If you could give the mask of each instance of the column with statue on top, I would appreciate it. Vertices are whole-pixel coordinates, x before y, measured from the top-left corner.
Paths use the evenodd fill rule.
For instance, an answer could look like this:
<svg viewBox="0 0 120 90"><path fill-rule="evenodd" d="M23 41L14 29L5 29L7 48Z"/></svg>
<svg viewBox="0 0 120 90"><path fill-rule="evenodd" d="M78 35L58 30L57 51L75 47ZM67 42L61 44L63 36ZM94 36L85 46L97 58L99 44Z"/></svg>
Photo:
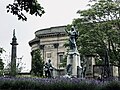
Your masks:
<svg viewBox="0 0 120 90"><path fill-rule="evenodd" d="M68 52L67 59L67 68L66 66L67 75L71 76L72 77L80 77L81 76L81 72L82 68L81 66L80 55L77 48L76 41L78 37L79 33L78 32L75 28L76 27L72 26L70 31L66 31L69 36L69 48L70 48Z"/></svg>
<svg viewBox="0 0 120 90"><path fill-rule="evenodd" d="M11 56L11 70L10 75L14 77L16 76L16 64L17 50L17 45L18 45L16 36L15 35L15 30L14 28L13 34L12 43L9 43L12 45Z"/></svg>

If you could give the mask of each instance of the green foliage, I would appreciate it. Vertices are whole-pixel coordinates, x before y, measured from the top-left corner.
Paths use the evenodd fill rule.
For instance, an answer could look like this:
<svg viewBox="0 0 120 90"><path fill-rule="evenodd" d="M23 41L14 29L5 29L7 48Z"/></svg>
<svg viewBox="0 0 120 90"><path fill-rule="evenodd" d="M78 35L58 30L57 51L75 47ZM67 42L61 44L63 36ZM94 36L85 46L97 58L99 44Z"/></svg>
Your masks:
<svg viewBox="0 0 120 90"><path fill-rule="evenodd" d="M0 89L5 90L120 90L120 82L118 81L113 81L107 82L109 81L103 82L98 81L92 80L94 81L90 80L92 81L89 80L85 80L73 79L74 78L69 79L63 78L65 79L58 78L60 79L42 79L38 78L40 79L30 78L0 78Z"/></svg>
<svg viewBox="0 0 120 90"><path fill-rule="evenodd" d="M1 58L0 61L0 76L4 76L3 75L4 64Z"/></svg>
<svg viewBox="0 0 120 90"><path fill-rule="evenodd" d="M38 49L32 52L32 66L31 73L36 76L43 76L43 70L44 62L42 58L41 57L40 50Z"/></svg>
<svg viewBox="0 0 120 90"><path fill-rule="evenodd" d="M21 61L20 59L16 64L16 74L21 72L22 71L24 67L23 68L23 63L21 62L22 58L21 57ZM7 65L4 69L4 74L6 75L10 75L11 71L11 62L10 60L7 64Z"/></svg>
<svg viewBox="0 0 120 90"><path fill-rule="evenodd" d="M3 52L4 50L4 52L6 51L2 48L0 48L0 76L4 75L3 74L4 64L2 58L1 60L1 55Z"/></svg>
<svg viewBox="0 0 120 90"><path fill-rule="evenodd" d="M4 64L1 58L0 61L0 70L3 70L4 68Z"/></svg>
<svg viewBox="0 0 120 90"><path fill-rule="evenodd" d="M102 90L119 90L120 88L120 83L116 81L112 81L114 82L111 82L105 85L100 89Z"/></svg>
<svg viewBox="0 0 120 90"><path fill-rule="evenodd" d="M6 51L2 48L0 48L0 54L1 54Z"/></svg>
<svg viewBox="0 0 120 90"><path fill-rule="evenodd" d="M67 56L66 54L62 61L60 65L58 66L61 67L65 67L67 63Z"/></svg>
<svg viewBox="0 0 120 90"><path fill-rule="evenodd" d="M120 55L119 51L120 45L120 36L119 38L120 30L120 3L113 2L112 0L98 0L93 3L88 5L91 7L89 9L80 11L80 10L77 12L80 16L80 18L74 19L73 24L74 26L75 24L78 28L80 36L79 37L77 43L79 50L80 53L84 55L89 54L98 54L100 57L100 59L104 59L106 53L108 50L108 56L110 60L110 63L115 64L117 63L115 62L120 60Z"/></svg>
<svg viewBox="0 0 120 90"><path fill-rule="evenodd" d="M14 0L13 4L9 4L6 8L7 8L7 12L13 13L12 14L17 16L19 21L20 20L26 21L27 19L27 18L23 12L25 11L25 12L30 14L33 15L37 15L35 16L39 15L37 16L43 16L41 15L45 13L45 12L43 8L42 6L41 8L41 6L38 2L37 0Z"/></svg>

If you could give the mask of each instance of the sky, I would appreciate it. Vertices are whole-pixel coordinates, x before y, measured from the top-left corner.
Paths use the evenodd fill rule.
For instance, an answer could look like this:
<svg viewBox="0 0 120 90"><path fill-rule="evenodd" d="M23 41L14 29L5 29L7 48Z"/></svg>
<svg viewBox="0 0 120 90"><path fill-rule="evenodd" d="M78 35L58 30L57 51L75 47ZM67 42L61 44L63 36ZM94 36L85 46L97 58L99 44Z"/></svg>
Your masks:
<svg viewBox="0 0 120 90"><path fill-rule="evenodd" d="M8 4L13 2L15 0L0 0L0 47L4 48L6 52L4 52L2 56L3 60L3 62L8 63L9 60L10 62L11 51L11 47L10 43L12 42L13 32L14 28L15 29L16 37L17 37L17 41L19 45L17 47L17 58L21 58L22 56L22 60L20 61L24 64L21 66L25 67L23 69L24 72L29 72L31 68L31 58L30 51L31 53L31 48L28 43L30 40L34 39L35 35L35 31L42 29L56 26L60 26L70 24L72 23L73 19L79 17L79 15L75 13L79 10L83 10L86 9L87 5L87 4L89 0L38 0L39 3L40 1L41 6L44 7L45 13L42 17L35 17L37 16L27 14L27 18L28 18L27 22L23 21L17 19L17 17L12 15L13 14L7 13L6 7Z"/></svg>

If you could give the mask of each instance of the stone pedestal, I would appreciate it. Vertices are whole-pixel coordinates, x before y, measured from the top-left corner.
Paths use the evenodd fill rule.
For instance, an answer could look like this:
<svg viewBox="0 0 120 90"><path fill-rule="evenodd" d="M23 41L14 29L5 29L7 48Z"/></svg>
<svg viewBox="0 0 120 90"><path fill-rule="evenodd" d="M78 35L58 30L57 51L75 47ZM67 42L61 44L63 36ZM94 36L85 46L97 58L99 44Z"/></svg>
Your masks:
<svg viewBox="0 0 120 90"><path fill-rule="evenodd" d="M93 67L95 64L95 59L96 55L86 55L85 58L87 60L86 63L87 61L86 66L85 77L88 78L93 78Z"/></svg>
<svg viewBox="0 0 120 90"><path fill-rule="evenodd" d="M73 53L73 51L69 51L67 58L67 74L74 77L80 77L81 75L81 71L82 69L80 59L80 55L78 51L74 51Z"/></svg>

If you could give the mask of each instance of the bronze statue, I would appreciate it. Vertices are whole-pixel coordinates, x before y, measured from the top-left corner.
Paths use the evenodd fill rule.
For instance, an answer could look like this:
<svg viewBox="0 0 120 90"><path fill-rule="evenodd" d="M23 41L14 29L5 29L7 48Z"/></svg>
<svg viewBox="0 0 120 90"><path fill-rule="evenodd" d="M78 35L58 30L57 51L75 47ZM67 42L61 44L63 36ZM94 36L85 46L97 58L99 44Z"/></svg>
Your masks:
<svg viewBox="0 0 120 90"><path fill-rule="evenodd" d="M74 50L78 47L76 45L76 41L77 39L79 34L76 30L74 26L72 26L70 31L65 31L68 33L69 37L69 44L70 50Z"/></svg>
<svg viewBox="0 0 120 90"><path fill-rule="evenodd" d="M45 76L49 78L53 77L52 76L53 66L52 68L51 60L49 58L48 62L46 62L44 66Z"/></svg>

